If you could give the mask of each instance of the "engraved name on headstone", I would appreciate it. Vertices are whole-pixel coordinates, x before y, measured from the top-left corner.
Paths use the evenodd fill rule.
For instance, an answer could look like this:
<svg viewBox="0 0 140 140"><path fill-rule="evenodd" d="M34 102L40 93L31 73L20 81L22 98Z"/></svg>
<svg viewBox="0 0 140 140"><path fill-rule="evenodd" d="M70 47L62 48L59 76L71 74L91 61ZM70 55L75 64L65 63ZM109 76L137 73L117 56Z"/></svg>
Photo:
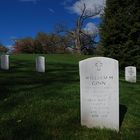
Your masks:
<svg viewBox="0 0 140 140"><path fill-rule="evenodd" d="M93 57L95 58L91 58L83 60L79 62L80 74L80 94L81 114L81 124L86 126L90 128L94 127L105 128L113 129L114 130L119 131L119 78L118 61L114 59L103 57Z"/></svg>
<svg viewBox="0 0 140 140"><path fill-rule="evenodd" d="M9 55L1 55L1 69L5 70L9 70Z"/></svg>
<svg viewBox="0 0 140 140"><path fill-rule="evenodd" d="M129 82L135 83L136 81L136 67L132 66L127 66L129 67L125 67L125 80Z"/></svg>
<svg viewBox="0 0 140 140"><path fill-rule="evenodd" d="M45 72L45 57L41 56L38 56L36 59L36 71L39 72Z"/></svg>

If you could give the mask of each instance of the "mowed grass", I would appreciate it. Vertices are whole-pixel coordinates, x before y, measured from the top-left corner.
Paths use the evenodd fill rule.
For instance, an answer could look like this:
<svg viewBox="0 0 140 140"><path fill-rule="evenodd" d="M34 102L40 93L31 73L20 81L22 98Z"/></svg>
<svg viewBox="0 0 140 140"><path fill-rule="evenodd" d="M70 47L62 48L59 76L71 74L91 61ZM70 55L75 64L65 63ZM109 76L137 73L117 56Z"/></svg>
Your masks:
<svg viewBox="0 0 140 140"><path fill-rule="evenodd" d="M79 69L78 62L83 59L87 58L89 56L62 55L44 55L46 58L46 73L37 73L35 70L35 59L37 55L11 55L10 58L10 71L0 71L0 140L136 140L140 139L140 73L138 73L138 83L131 83L125 82L124 77L124 72L120 72L120 115L121 121L120 132L118 133L114 131L105 129L89 129L80 125L80 97L79 74Z"/></svg>

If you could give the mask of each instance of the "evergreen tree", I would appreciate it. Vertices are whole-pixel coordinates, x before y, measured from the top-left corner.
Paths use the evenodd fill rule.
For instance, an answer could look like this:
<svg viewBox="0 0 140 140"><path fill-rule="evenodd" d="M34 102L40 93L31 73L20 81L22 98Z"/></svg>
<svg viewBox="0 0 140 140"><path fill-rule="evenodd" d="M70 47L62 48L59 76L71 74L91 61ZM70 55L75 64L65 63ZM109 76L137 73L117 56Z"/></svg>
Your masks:
<svg viewBox="0 0 140 140"><path fill-rule="evenodd" d="M104 55L119 60L120 65L122 68L129 65L133 65L137 67L137 69L140 69L140 1L138 0L107 0L106 5L105 13L103 16L103 23L101 26L100 35L101 33L101 43L103 47L104 45Z"/></svg>

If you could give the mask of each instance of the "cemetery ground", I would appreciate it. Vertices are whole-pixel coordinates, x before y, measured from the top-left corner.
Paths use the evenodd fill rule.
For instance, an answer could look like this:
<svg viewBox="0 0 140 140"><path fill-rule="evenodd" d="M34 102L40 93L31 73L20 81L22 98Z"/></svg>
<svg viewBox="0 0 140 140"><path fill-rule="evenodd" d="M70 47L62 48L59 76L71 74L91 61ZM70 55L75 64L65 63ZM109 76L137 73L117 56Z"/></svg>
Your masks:
<svg viewBox="0 0 140 140"><path fill-rule="evenodd" d="M37 73L35 70L35 59L37 55L25 55L14 55L10 56L10 71L4 71L0 70L0 140L138 140L140 137L140 73L137 73L137 83L129 83L124 80L124 71L120 71L120 125L120 129L119 133L111 130L103 129L89 129L85 127L80 125L80 102L79 67L78 62L83 59L84 59L90 56L63 55L44 55L46 58L46 73Z"/></svg>

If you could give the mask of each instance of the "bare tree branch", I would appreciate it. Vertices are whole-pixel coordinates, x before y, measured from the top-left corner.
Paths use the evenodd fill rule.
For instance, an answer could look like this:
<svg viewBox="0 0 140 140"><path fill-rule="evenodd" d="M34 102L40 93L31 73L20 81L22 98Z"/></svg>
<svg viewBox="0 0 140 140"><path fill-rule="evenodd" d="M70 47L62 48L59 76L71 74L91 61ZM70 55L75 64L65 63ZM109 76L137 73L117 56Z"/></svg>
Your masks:
<svg viewBox="0 0 140 140"><path fill-rule="evenodd" d="M95 17L96 16L100 14L102 10L102 8L100 7L96 7L95 5L94 9L87 9L86 5L84 2L82 6L81 4L79 7L81 11L81 13L79 17L78 17L76 21L76 25L75 29L71 30L69 30L62 24L58 24L55 29L58 32L64 32L68 34L73 40L75 43L75 51L76 49L78 54L79 53L80 55L81 51L81 48L82 44L81 37L84 36L87 38L91 38L91 35L87 34L83 31L82 30L82 26L84 25L84 21L88 19L89 18Z"/></svg>

